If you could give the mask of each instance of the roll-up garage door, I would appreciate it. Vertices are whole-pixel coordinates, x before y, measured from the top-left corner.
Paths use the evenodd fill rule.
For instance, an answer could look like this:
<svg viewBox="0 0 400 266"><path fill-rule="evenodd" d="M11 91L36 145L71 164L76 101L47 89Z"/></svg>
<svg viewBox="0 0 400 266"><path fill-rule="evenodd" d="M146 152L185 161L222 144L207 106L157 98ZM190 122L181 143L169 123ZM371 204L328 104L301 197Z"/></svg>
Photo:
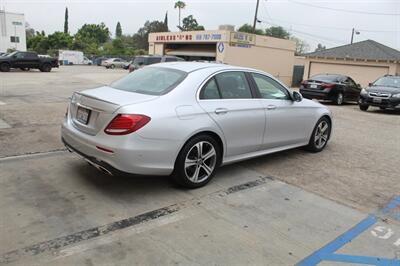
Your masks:
<svg viewBox="0 0 400 266"><path fill-rule="evenodd" d="M383 66L370 66L358 65L354 64L354 65L326 63L315 62L311 62L310 65L309 77L310 77L316 74L326 73L335 74L341 74L349 76L354 79L356 83L360 83L363 86L367 86L369 82L374 82L377 78L389 73L389 67Z"/></svg>

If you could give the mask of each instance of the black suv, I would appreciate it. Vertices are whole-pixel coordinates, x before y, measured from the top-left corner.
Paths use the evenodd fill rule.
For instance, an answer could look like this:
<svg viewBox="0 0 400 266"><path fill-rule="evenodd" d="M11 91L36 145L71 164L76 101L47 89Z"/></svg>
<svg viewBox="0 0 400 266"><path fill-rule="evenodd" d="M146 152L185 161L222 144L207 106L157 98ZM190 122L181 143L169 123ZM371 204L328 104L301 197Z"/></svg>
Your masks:
<svg viewBox="0 0 400 266"><path fill-rule="evenodd" d="M365 112L370 106L374 106L383 109L400 109L400 76L385 75L374 82L369 84L367 88L363 89L360 94L359 104L359 108Z"/></svg>
<svg viewBox="0 0 400 266"><path fill-rule="evenodd" d="M313 76L309 79L302 82L300 88L300 92L304 98L311 99L332 100L335 104L340 105L345 101L358 101L361 89L360 85L355 83L353 79L349 77L344 75L334 74L318 74Z"/></svg>

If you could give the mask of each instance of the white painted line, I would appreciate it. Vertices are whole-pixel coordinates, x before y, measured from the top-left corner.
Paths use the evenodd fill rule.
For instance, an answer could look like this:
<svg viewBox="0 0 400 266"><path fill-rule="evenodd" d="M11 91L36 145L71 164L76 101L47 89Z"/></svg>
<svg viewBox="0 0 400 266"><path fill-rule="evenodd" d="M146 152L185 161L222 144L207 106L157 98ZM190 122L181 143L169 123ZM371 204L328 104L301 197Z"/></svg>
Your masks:
<svg viewBox="0 0 400 266"><path fill-rule="evenodd" d="M5 104L7 103L0 101L0 105L7 105Z"/></svg>
<svg viewBox="0 0 400 266"><path fill-rule="evenodd" d="M4 121L5 120L0 119L0 129L4 129L11 128L11 126Z"/></svg>

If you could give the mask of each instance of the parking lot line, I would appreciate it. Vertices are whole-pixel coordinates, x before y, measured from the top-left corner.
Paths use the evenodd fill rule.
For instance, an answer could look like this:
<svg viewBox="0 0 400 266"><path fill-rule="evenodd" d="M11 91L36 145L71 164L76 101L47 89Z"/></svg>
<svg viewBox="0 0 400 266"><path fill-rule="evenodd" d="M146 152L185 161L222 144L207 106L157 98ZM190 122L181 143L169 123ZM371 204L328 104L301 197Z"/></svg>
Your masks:
<svg viewBox="0 0 400 266"><path fill-rule="evenodd" d="M376 214L371 214L352 228L331 242L296 264L296 266L309 266L316 265L323 261L342 262L354 263L371 265L396 266L400 266L400 260L375 257L361 256L342 254L336 254L334 253L353 240L373 225L377 223L380 215L388 216L397 220L397 215L393 217L393 210L397 209L400 205L400 195L392 199L384 208L378 210Z"/></svg>

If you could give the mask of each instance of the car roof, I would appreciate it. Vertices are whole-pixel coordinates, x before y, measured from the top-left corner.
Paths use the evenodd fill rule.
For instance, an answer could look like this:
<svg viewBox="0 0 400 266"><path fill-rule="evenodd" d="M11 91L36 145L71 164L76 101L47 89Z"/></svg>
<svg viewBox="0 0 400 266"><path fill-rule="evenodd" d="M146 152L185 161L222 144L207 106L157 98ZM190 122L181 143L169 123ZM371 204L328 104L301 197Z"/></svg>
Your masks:
<svg viewBox="0 0 400 266"><path fill-rule="evenodd" d="M170 68L186 72L192 72L203 69L215 68L219 68L219 70L241 70L256 71L261 72L259 71L254 69L235 66L219 63L193 62L178 61L174 62L163 63L155 64L151 65L153 66Z"/></svg>

